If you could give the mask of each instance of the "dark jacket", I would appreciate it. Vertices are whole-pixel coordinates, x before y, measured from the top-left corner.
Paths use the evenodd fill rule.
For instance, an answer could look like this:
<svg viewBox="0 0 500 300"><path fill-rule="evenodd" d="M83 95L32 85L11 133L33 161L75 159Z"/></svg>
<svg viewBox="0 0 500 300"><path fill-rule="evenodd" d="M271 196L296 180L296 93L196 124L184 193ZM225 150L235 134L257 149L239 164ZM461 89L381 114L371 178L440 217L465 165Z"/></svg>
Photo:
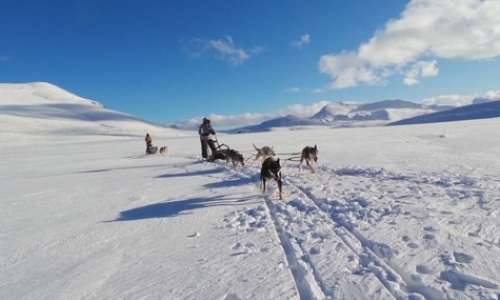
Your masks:
<svg viewBox="0 0 500 300"><path fill-rule="evenodd" d="M215 131L211 125L210 123L205 123L201 125L200 126L198 132L200 136L200 140L215 140L214 136L212 135L215 135Z"/></svg>

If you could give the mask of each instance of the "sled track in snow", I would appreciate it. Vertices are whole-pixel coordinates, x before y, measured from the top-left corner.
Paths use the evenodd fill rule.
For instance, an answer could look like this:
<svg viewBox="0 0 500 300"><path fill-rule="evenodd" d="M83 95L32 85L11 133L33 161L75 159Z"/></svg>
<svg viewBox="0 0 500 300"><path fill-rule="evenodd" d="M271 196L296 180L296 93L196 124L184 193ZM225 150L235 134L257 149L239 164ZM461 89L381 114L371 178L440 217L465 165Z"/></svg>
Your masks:
<svg viewBox="0 0 500 300"><path fill-rule="evenodd" d="M443 297L438 290L426 286L422 283L414 280L412 275L407 273L399 266L395 263L391 261L392 251L388 245L372 241L359 232L354 225L341 219L322 207L320 199L306 189L294 178L287 177L285 181L288 187L296 189L303 195L304 199L317 209L323 217L324 222L328 224L332 231L358 258L363 267L370 269L371 263L385 271L386 275L383 276L377 269L371 268L375 276L385 288L395 299L401 300L409 298L407 294L402 294L390 285L387 278L401 278L404 284L400 289L407 292L420 294L426 299L442 299ZM315 266L311 263L311 269L317 273ZM328 290L324 293L328 295L333 292ZM317 284L322 285L320 277Z"/></svg>
<svg viewBox="0 0 500 300"><path fill-rule="evenodd" d="M438 174L426 174L400 175L380 169L353 167L334 168L322 165L316 174L311 174L307 171L299 172L299 168L292 166L283 166L283 201L278 200L277 189L275 182L270 182L266 194L262 195L263 204L278 236L300 299L340 299L350 292L345 289L343 278L345 274L355 276L359 274L371 282L368 286L380 286L377 297L387 299L451 299L449 295L434 287L426 285L419 274L409 271L395 261L399 251L392 246L372 240L359 230L360 226L376 226L392 215L401 215L398 205L415 205L420 198L439 193L444 197L460 200L464 197L477 203L481 207L488 203L488 196L482 188L481 182L465 176ZM234 175L253 180L256 190L260 192L258 168L248 166L236 171L224 163L219 165ZM338 263L334 262L338 250L344 254ZM324 238L324 243L315 250L313 245ZM346 253L355 258L347 264ZM488 181L492 178L481 178Z"/></svg>
<svg viewBox="0 0 500 300"><path fill-rule="evenodd" d="M307 268L296 258L302 256L307 252L303 250L297 242L290 239L286 231L280 223L277 215L276 214L276 208L272 200L268 196L264 196L265 202L269 213L273 221L274 225L285 255L293 276L297 290L302 300L311 299L326 299L324 294L320 295L318 290L322 289L321 284L321 280L308 278Z"/></svg>
<svg viewBox="0 0 500 300"><path fill-rule="evenodd" d="M389 246L384 244L371 241L356 229L354 225L324 207L323 199L306 189L299 179L303 175L283 176L284 200L277 200L276 189L274 182L270 182L267 193L262 197L279 239L301 300L318 299L335 299L335 288L327 284L313 260L308 259L309 252L303 242L303 238L292 233L291 227L299 226L296 221L287 216L286 207L291 205L297 208L297 204L286 197L292 192L305 202L306 207L298 207L298 211L303 210L315 213L314 223L321 223L322 231L328 230L332 235L337 237L357 258L363 268L370 270L381 285L393 298L398 300L409 299L406 292L419 294L426 299L443 299L442 295L436 289L426 286L414 278L411 274L407 274L404 270L390 259L393 254ZM231 172L239 173L239 176L250 178L255 177L255 171L246 168L239 171L229 170ZM316 174L315 179L318 185L331 185L331 178L322 178ZM400 278L400 289L394 289L390 283L391 279ZM322 168L324 173L335 174L335 170ZM375 171L365 171L368 178L374 175L370 173ZM260 189L259 184L257 180L255 188ZM379 270L383 270L384 274Z"/></svg>

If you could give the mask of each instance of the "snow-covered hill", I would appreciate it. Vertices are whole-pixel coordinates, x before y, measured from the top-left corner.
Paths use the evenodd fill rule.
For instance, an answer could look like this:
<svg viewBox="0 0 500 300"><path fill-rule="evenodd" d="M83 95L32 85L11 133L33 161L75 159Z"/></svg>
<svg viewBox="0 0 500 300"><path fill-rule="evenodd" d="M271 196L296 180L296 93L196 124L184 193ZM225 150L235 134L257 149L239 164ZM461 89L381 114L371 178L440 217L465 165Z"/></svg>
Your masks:
<svg viewBox="0 0 500 300"><path fill-rule="evenodd" d="M448 110L423 115L397 121L387 125L403 125L414 124L431 123L442 122L457 121L477 119L495 118L500 117L500 101L479 101L474 104L459 107Z"/></svg>
<svg viewBox="0 0 500 300"><path fill-rule="evenodd" d="M98 102L82 98L49 83L36 83L10 84L0 84L0 132L12 133L21 132L31 134L92 134L99 135L142 135L148 132L156 134L169 135L178 135L179 131L169 129L162 125L146 121L128 114L109 109Z"/></svg>

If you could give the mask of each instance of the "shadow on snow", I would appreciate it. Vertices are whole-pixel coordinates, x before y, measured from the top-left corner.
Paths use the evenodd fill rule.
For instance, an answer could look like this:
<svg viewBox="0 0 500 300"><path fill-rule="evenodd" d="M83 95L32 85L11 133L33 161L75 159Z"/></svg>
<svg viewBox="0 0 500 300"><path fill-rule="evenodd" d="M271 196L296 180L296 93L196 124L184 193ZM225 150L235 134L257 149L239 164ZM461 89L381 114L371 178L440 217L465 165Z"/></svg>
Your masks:
<svg viewBox="0 0 500 300"><path fill-rule="evenodd" d="M202 197L197 198L157 203L139 207L124 211L122 211L117 219L103 222L130 221L159 218L174 217L180 215L191 213L196 209L213 206L232 205L238 205L255 197L250 196L245 198L237 197L214 197L210 198Z"/></svg>

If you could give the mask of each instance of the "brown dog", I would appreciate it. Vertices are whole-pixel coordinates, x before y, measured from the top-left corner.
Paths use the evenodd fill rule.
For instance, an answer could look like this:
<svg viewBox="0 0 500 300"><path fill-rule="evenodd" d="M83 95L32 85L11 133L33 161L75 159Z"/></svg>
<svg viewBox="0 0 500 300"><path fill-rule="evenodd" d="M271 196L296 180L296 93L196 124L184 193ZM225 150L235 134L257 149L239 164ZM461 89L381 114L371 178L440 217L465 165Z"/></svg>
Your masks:
<svg viewBox="0 0 500 300"><path fill-rule="evenodd" d="M279 199L282 200L282 186L281 169L280 162L279 158L275 159L274 157L268 157L263 161L261 169L260 178L260 182L263 193L266 191L266 180L274 180L277 182L279 193Z"/></svg>
<svg viewBox="0 0 500 300"><path fill-rule="evenodd" d="M315 173L317 164L318 154L319 152L317 146L316 144L314 147L310 146L305 146L301 153L301 154L299 167L302 172L302 164L304 161L311 170L312 173Z"/></svg>

